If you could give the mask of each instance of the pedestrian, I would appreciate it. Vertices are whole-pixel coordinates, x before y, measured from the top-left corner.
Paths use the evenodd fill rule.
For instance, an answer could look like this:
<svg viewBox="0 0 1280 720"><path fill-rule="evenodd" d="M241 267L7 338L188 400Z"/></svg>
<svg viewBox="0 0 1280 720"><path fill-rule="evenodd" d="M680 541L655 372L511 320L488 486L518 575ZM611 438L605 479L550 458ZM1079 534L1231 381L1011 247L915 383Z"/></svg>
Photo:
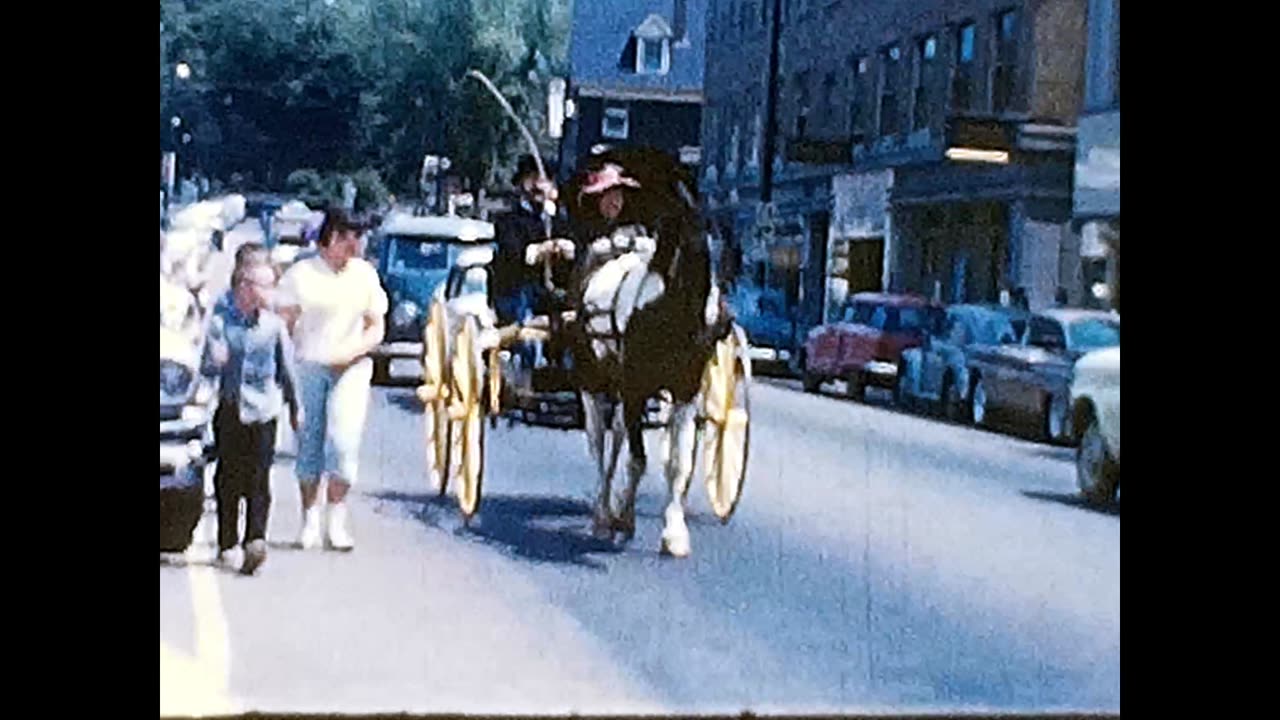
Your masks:
<svg viewBox="0 0 1280 720"><path fill-rule="evenodd" d="M235 253L232 273L233 281L236 272L246 267L257 265L270 267L269 253L263 244L252 242L248 242L241 245ZM235 304L234 285L219 297L214 306L214 312L226 312Z"/></svg>
<svg viewBox="0 0 1280 720"><path fill-rule="evenodd" d="M363 235L374 224L336 207L326 211L318 239L318 255L296 262L281 279L278 308L289 323L296 349L300 393L306 420L298 433L297 475L302 500L303 524L298 543L304 550L319 547L324 531L319 503L321 480L327 479L327 540L330 548L347 551L354 547L346 498L358 478L358 457L370 393L372 362L368 355L384 338L388 300L373 266L362 258Z"/></svg>
<svg viewBox="0 0 1280 720"><path fill-rule="evenodd" d="M271 502L270 470L274 461L277 418L287 405L290 424L296 428L302 419L285 322L268 308L275 278L268 265L249 263L236 269L232 278L232 304L214 311L202 363L204 375L219 378L219 403L214 419L217 465L214 479L218 526L218 560L225 566L235 566L230 552L242 543L238 531L240 499L246 500L246 528L243 540L244 556L240 571L252 575L266 559L266 533Z"/></svg>

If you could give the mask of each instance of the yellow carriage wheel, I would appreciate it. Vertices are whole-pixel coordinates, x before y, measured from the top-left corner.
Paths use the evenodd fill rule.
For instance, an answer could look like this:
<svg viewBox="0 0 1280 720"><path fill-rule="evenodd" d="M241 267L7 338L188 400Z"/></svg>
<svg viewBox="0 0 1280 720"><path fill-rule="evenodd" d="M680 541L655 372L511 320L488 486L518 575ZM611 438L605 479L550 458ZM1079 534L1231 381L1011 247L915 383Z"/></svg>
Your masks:
<svg viewBox="0 0 1280 720"><path fill-rule="evenodd" d="M454 343L451 364L449 411L451 443L450 457L456 462L452 468L460 510L465 520L469 521L480 509L484 463L484 411L482 392L484 385L480 352L477 346L479 331L475 318L467 317L462 322Z"/></svg>
<svg viewBox="0 0 1280 720"><path fill-rule="evenodd" d="M500 347L493 347L487 351L487 373L486 377L488 394L488 411L490 415L495 417L501 414L501 401L502 381L500 353Z"/></svg>
<svg viewBox="0 0 1280 720"><path fill-rule="evenodd" d="M448 484L449 454L450 446L448 410L449 383L448 378L446 319L442 305L434 302L430 311L424 334L424 383L417 391L425 406L424 420L425 432L426 463L429 485L442 497L446 491Z"/></svg>
<svg viewBox="0 0 1280 720"><path fill-rule="evenodd" d="M745 482L750 435L749 430L750 411L749 402L750 369L745 334L736 325L731 333L716 344L713 355L707 365L702 378L702 393L704 418L703 437L705 441L703 469L705 484L713 511L723 523L727 523L738 505Z"/></svg>

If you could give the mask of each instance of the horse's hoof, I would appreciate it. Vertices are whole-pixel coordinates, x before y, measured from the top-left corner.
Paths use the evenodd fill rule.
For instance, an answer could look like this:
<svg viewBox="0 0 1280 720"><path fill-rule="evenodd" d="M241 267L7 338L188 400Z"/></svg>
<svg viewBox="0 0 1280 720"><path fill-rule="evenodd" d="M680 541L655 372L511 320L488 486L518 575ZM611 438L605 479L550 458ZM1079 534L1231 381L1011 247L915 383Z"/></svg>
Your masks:
<svg viewBox="0 0 1280 720"><path fill-rule="evenodd" d="M597 540L607 542L612 542L614 533L614 529L612 523L594 522L592 529L592 537Z"/></svg>
<svg viewBox="0 0 1280 720"><path fill-rule="evenodd" d="M685 558L689 556L691 552L691 548L688 538L671 538L664 536L661 543L660 554L676 558Z"/></svg>

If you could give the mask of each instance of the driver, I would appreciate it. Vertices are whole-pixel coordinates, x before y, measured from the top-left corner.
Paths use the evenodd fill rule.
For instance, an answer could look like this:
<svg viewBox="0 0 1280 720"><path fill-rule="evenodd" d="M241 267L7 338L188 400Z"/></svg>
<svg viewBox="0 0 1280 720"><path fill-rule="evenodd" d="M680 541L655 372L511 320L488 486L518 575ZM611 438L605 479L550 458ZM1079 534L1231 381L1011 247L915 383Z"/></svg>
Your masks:
<svg viewBox="0 0 1280 720"><path fill-rule="evenodd" d="M560 244L548 243L547 224L552 225L552 237L565 237L567 233L562 220L556 215L555 204L558 194L555 184L539 175L537 163L532 155L525 155L520 158L513 182L519 193L517 207L495 220L495 232L498 248L494 258L491 286L495 309L500 326L511 326L524 323L534 315L552 314L560 305L557 290L563 287L564 262L553 265L552 288L548 288L540 261L548 251L556 252ZM527 359L536 365L543 364L540 346L535 346Z"/></svg>
<svg viewBox="0 0 1280 720"><path fill-rule="evenodd" d="M541 268L537 266L536 259L543 243L548 240L547 223L551 223L553 236L562 237L567 234L553 207L559 193L553 183L540 177L536 162L532 155L525 155L520 158L513 182L519 193L517 207L494 220L498 249L493 262L492 294L500 324L507 325L524 322L531 316L549 311L549 291L546 287Z"/></svg>

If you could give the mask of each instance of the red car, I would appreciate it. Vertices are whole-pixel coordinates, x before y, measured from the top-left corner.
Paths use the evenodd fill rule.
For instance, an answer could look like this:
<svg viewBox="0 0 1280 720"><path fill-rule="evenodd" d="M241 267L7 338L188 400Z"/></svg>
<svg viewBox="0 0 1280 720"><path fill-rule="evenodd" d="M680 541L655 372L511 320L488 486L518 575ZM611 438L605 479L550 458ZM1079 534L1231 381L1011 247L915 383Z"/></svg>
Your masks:
<svg viewBox="0 0 1280 720"><path fill-rule="evenodd" d="M815 392L823 382L834 379L846 379L850 398L862 400L867 386L873 386L891 389L895 386L902 353L905 349L920 346L929 330L940 322L945 308L920 296L876 293L860 293L849 299L844 308L841 321L819 326L810 331L806 339L801 363L803 384L806 392Z"/></svg>

